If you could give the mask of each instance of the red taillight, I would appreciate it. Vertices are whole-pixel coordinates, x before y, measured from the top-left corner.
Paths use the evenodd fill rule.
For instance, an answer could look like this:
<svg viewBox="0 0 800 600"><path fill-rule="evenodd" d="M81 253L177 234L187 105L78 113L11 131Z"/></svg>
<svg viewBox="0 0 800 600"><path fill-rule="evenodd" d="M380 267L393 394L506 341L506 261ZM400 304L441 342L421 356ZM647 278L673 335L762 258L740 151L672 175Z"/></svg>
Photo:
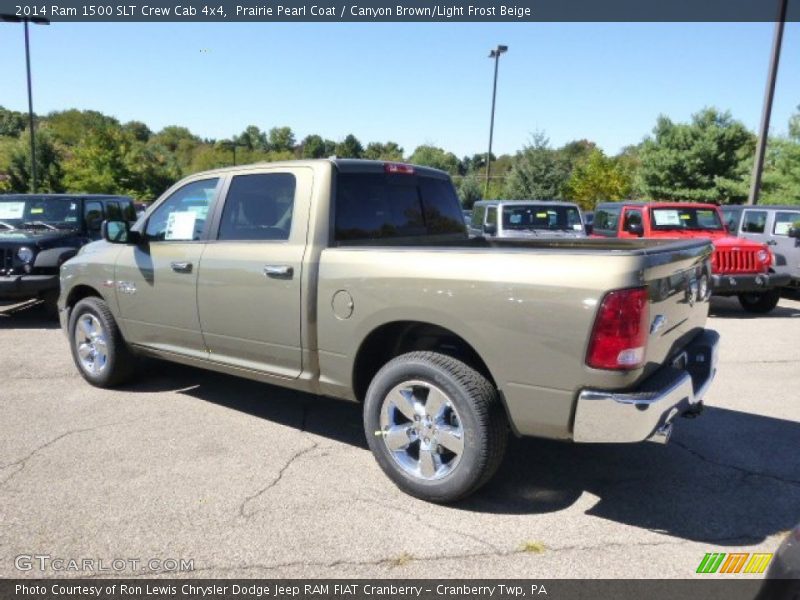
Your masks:
<svg viewBox="0 0 800 600"><path fill-rule="evenodd" d="M637 369L644 364L648 332L649 316L648 293L646 287L613 291L606 294L597 313L588 348L586 363L589 367L600 369L623 370Z"/></svg>
<svg viewBox="0 0 800 600"><path fill-rule="evenodd" d="M391 174L414 174L415 172L414 167L410 165L399 163L385 163L384 166L385 172Z"/></svg>

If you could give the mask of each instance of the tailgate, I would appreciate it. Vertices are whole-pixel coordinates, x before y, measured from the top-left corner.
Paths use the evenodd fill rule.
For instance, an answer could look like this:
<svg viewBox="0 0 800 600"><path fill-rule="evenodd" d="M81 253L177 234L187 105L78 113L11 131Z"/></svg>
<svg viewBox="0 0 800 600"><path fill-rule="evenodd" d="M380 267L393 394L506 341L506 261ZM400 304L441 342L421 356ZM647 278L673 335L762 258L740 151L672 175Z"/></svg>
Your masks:
<svg viewBox="0 0 800 600"><path fill-rule="evenodd" d="M679 356L683 348L704 329L707 318L711 286L711 255L713 248L710 242L699 241L692 244L669 244L647 250L643 279L648 288L650 302L648 343L646 351L646 366L642 376L647 376L665 362Z"/></svg>

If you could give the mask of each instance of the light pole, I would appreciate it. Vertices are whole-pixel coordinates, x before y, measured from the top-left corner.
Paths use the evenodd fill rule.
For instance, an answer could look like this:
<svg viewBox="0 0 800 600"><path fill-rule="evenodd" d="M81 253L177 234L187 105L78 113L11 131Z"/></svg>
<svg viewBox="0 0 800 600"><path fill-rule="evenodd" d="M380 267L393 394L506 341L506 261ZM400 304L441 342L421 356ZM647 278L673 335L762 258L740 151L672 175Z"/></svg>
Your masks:
<svg viewBox="0 0 800 600"><path fill-rule="evenodd" d="M501 54L505 53L509 48L504 45L498 45L495 49L491 50L489 57L495 59L493 89L490 124L489 143L486 161L486 178L484 195L488 195L491 167L491 156L493 136L493 132L495 108L499 60Z"/></svg>
<svg viewBox="0 0 800 600"><path fill-rule="evenodd" d="M0 20L7 22L22 22L24 26L25 50L26 56L27 84L29 115L30 145L31 147L31 193L36 193L37 187L35 148L34 118L32 98L32 84L30 60L29 37L28 23L31 22L35 24L46 25L51 24L48 19L41 17L19 17L15 15L4 14L0 14Z"/></svg>
<svg viewBox="0 0 800 600"><path fill-rule="evenodd" d="M747 204L752 205L757 204L759 196L770 120L780 55L785 20L787 10L788 0L779 0L779 13L775 27L763 108L755 159L751 180L751 187Z"/></svg>

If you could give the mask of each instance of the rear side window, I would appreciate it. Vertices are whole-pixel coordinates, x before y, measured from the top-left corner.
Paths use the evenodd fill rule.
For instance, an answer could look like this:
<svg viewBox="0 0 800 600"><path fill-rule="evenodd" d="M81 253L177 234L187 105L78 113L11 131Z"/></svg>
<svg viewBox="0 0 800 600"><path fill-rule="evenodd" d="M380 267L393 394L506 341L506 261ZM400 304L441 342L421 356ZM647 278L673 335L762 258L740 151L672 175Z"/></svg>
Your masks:
<svg viewBox="0 0 800 600"><path fill-rule="evenodd" d="M263 174L241 175L233 177L224 206L218 236L218 240L287 240L290 234L296 185L295 176L289 173L265 173Z"/></svg>
<svg viewBox="0 0 800 600"><path fill-rule="evenodd" d="M755 233L762 234L765 230L767 215L767 211L747 210L744 214L741 227L741 231L747 233Z"/></svg>
<svg viewBox="0 0 800 600"><path fill-rule="evenodd" d="M338 175L337 188L335 226L335 238L337 242L353 243L427 236L453 236L464 237L465 227L459 201L450 183L446 180L403 174L358 174L346 173Z"/></svg>
<svg viewBox="0 0 800 600"><path fill-rule="evenodd" d="M595 213L593 231L596 234L600 234L608 236L612 236L616 235L620 215L621 211L621 207L612 207L608 208L600 208Z"/></svg>
<svg viewBox="0 0 800 600"><path fill-rule="evenodd" d="M773 231L774 235L788 236L789 229L796 227L800 224L800 212L778 211L775 215L775 221Z"/></svg>

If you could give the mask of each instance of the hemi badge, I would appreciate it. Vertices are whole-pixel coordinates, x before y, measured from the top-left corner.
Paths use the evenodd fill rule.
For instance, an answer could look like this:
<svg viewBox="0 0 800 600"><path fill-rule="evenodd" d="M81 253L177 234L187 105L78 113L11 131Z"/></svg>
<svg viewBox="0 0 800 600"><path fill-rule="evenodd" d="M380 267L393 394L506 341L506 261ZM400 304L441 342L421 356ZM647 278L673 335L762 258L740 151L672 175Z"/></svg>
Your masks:
<svg viewBox="0 0 800 600"><path fill-rule="evenodd" d="M667 318L662 315L657 315L653 321L650 328L650 333L651 335L656 333L660 330L664 328L667 323Z"/></svg>

